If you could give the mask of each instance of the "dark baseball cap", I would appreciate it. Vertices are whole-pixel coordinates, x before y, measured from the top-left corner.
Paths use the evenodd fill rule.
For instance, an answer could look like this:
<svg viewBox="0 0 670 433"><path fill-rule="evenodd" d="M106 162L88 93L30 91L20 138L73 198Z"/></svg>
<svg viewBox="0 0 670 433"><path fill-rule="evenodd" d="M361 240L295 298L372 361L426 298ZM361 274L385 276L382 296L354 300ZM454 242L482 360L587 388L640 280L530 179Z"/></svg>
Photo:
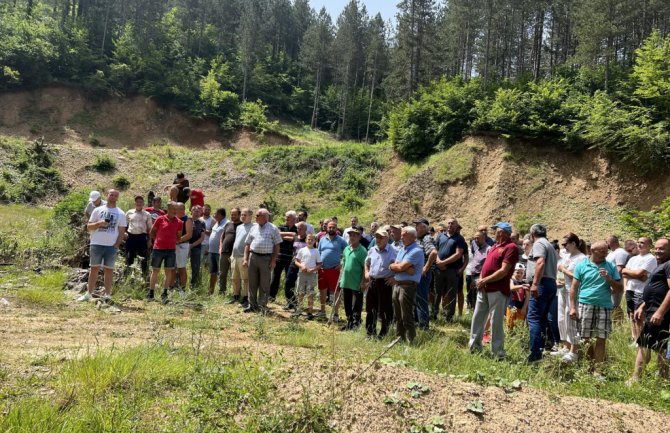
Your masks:
<svg viewBox="0 0 670 433"><path fill-rule="evenodd" d="M412 223L415 224L425 224L427 226L429 225L429 221L425 218L419 218Z"/></svg>

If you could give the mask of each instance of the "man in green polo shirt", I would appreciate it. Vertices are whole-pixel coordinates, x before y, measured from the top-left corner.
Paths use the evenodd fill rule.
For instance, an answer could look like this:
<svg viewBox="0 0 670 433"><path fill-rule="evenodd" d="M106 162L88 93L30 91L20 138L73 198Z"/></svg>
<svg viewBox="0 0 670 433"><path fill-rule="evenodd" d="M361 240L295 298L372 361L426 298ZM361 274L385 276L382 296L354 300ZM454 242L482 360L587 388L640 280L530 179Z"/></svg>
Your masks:
<svg viewBox="0 0 670 433"><path fill-rule="evenodd" d="M360 327L364 294L363 292L365 287L364 272L365 261L367 257L367 250L360 244L361 234L359 230L353 228L348 231L349 237L349 244L345 249L343 253L340 279L339 284L344 300L344 305L347 318L347 324L342 327L341 330L351 330Z"/></svg>

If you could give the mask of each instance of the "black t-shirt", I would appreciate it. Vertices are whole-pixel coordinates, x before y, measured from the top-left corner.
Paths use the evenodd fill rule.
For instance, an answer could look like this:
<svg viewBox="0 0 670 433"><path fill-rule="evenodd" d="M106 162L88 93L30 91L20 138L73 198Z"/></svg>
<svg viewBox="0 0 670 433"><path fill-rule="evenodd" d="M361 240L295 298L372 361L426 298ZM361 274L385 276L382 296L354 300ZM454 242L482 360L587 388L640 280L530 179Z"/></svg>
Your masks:
<svg viewBox="0 0 670 433"><path fill-rule="evenodd" d="M224 227L221 242L221 253L227 255L232 254L233 249L236 236L236 228L243 222L233 223L232 221L228 221Z"/></svg>
<svg viewBox="0 0 670 433"><path fill-rule="evenodd" d="M368 249L371 241L362 236L361 235L360 243L366 250Z"/></svg>
<svg viewBox="0 0 670 433"><path fill-rule="evenodd" d="M456 253L457 248L461 248L465 253L467 250L467 244L463 236L458 233L454 233L452 236L448 236L443 233L438 237L438 255L440 260L444 260ZM447 265L447 269L460 269L463 265L463 255L460 259Z"/></svg>
<svg viewBox="0 0 670 433"><path fill-rule="evenodd" d="M192 236L190 240L189 239L189 243L193 244L194 243L200 238L202 234L205 230L206 229L204 221L198 220L200 219L195 220L194 218L193 223ZM198 246L202 246L202 242L201 244Z"/></svg>
<svg viewBox="0 0 670 433"><path fill-rule="evenodd" d="M287 262L291 261L293 258L293 240L282 240L280 246L279 255L278 259ZM278 227L280 232L290 232L297 233L297 226L293 225L290 229L287 225L283 225Z"/></svg>
<svg viewBox="0 0 670 433"><path fill-rule="evenodd" d="M649 318L658 310L669 290L667 281L670 279L670 261L666 261L666 262L657 266L651 274L649 279L644 289L643 296L643 300L645 304L645 309L646 317ZM670 314L666 314L666 320L670 319Z"/></svg>

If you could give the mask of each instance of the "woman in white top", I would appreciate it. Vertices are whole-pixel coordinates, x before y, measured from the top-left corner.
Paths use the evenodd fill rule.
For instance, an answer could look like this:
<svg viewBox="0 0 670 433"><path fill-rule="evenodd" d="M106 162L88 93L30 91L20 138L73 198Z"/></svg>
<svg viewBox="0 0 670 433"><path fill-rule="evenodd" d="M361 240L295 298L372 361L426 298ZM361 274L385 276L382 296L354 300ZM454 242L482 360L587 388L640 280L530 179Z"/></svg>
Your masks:
<svg viewBox="0 0 670 433"><path fill-rule="evenodd" d="M570 318L569 313L570 306L569 297L569 293L573 278L573 274L576 264L588 257L585 255L586 249L585 242L573 233L568 233L563 239L562 247L566 249L566 253L559 262L558 266L558 270L564 274L564 285L558 288L558 323L560 336L565 348L551 354L561 355L563 360L569 362L575 361L577 357L576 351L571 350L574 344L578 344L577 337L577 329L575 321Z"/></svg>

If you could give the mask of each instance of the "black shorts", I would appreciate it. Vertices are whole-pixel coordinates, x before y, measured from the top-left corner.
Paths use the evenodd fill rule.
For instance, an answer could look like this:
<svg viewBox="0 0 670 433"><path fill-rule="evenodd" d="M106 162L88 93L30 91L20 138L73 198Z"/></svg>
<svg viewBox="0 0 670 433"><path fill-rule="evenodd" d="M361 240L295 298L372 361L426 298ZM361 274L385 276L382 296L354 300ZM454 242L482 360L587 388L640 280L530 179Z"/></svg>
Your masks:
<svg viewBox="0 0 670 433"><path fill-rule="evenodd" d="M637 341L639 346L651 349L660 352L665 351L668 346L668 339L670 339L670 320L666 320L659 326L652 325L647 319L644 324L643 329ZM653 313L647 313L649 319Z"/></svg>
<svg viewBox="0 0 670 433"><path fill-rule="evenodd" d="M174 269L176 262L176 254L175 250L165 250L153 249L151 256L151 267L159 269L163 263L165 269Z"/></svg>
<svg viewBox="0 0 670 433"><path fill-rule="evenodd" d="M627 290L625 294L626 303L628 316L632 316L635 310L643 303L642 294L631 290Z"/></svg>

